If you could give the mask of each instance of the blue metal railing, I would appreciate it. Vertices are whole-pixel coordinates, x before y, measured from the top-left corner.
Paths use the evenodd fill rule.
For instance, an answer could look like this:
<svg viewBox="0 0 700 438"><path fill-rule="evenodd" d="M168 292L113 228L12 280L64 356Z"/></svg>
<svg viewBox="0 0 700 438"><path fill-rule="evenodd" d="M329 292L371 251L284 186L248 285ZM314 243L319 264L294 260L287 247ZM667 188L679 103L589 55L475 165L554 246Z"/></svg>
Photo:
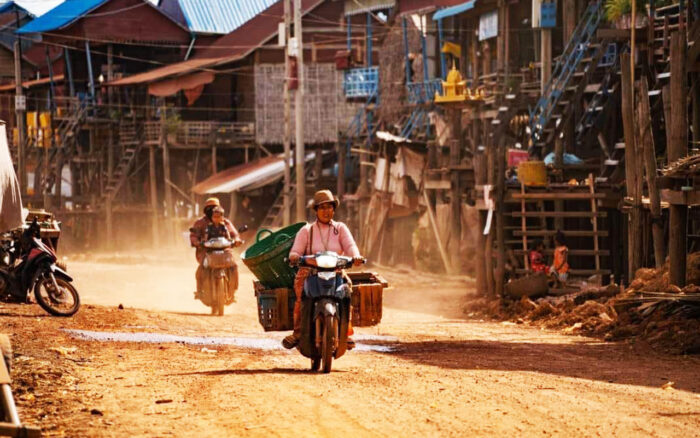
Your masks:
<svg viewBox="0 0 700 438"><path fill-rule="evenodd" d="M379 78L379 67L362 67L346 70L344 74L343 87L345 96L349 98L360 97L368 97L377 91Z"/></svg>
<svg viewBox="0 0 700 438"><path fill-rule="evenodd" d="M589 5L562 53L553 70L551 78L547 84L542 96L530 114L530 127L531 137L534 145L541 141L543 132L550 120L553 112L574 73L578 68L586 52L590 47L595 34L604 14L603 1L597 0Z"/></svg>

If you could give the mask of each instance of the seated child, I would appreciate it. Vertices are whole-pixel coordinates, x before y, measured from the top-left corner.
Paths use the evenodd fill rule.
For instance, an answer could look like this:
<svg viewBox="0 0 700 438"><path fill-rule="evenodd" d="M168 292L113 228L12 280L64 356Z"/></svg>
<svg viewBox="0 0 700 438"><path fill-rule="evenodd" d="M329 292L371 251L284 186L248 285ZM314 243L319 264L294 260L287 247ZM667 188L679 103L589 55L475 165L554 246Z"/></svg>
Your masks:
<svg viewBox="0 0 700 438"><path fill-rule="evenodd" d="M564 286L568 278L569 266L568 261L568 248L565 243L565 239L564 234L560 231L558 231L555 236L554 241L555 245L553 265L550 268L550 275L559 286Z"/></svg>
<svg viewBox="0 0 700 438"><path fill-rule="evenodd" d="M223 237L227 239L231 240L230 234L224 222L224 210L220 207L216 207L213 211L212 218L212 222L208 224L205 232L205 241L216 238Z"/></svg>
<svg viewBox="0 0 700 438"><path fill-rule="evenodd" d="M530 268L533 273L547 273L547 267L543 252L544 248L544 244L541 239L537 239L534 243L532 248L529 252L529 256Z"/></svg>

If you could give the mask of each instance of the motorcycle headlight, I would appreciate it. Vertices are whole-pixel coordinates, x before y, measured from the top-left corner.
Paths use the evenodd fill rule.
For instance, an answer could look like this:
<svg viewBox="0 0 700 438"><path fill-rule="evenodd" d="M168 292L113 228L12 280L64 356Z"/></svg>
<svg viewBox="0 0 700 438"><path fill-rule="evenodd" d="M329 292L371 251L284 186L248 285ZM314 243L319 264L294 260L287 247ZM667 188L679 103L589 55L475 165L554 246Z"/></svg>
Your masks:
<svg viewBox="0 0 700 438"><path fill-rule="evenodd" d="M328 269L337 267L337 260L338 260L336 256L328 255L321 255L316 257L316 263L318 267Z"/></svg>

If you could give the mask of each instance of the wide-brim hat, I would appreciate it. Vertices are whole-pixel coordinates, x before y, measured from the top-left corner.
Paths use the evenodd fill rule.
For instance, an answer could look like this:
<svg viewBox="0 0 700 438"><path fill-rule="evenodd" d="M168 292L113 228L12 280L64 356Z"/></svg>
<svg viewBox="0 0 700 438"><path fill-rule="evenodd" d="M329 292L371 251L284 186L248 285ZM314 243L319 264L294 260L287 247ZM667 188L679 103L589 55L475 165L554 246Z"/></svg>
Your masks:
<svg viewBox="0 0 700 438"><path fill-rule="evenodd" d="M319 190L314 194L313 201L313 207L316 208L321 205L326 203L330 203L334 204L334 207L337 208L340 202L333 194L330 190Z"/></svg>
<svg viewBox="0 0 700 438"><path fill-rule="evenodd" d="M220 206L220 202L218 198L214 197L211 197L205 200L204 208L212 206L216 206L214 207Z"/></svg>

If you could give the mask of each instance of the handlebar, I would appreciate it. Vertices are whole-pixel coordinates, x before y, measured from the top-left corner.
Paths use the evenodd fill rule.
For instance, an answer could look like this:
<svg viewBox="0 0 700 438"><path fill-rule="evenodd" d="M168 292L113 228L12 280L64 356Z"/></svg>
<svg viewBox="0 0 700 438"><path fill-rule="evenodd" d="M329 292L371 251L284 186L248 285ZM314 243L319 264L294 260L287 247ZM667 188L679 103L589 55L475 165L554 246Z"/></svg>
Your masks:
<svg viewBox="0 0 700 438"><path fill-rule="evenodd" d="M320 253L315 255L307 255L299 257L296 261L293 261L288 258L283 259L292 266L297 267L311 267L320 268L316 262L317 257L324 256L334 257L338 260L335 267L320 267L323 269L343 269L353 267L356 258L344 256ZM360 257L362 264L366 264L367 260L365 257ZM342 261L344 263L337 263Z"/></svg>

